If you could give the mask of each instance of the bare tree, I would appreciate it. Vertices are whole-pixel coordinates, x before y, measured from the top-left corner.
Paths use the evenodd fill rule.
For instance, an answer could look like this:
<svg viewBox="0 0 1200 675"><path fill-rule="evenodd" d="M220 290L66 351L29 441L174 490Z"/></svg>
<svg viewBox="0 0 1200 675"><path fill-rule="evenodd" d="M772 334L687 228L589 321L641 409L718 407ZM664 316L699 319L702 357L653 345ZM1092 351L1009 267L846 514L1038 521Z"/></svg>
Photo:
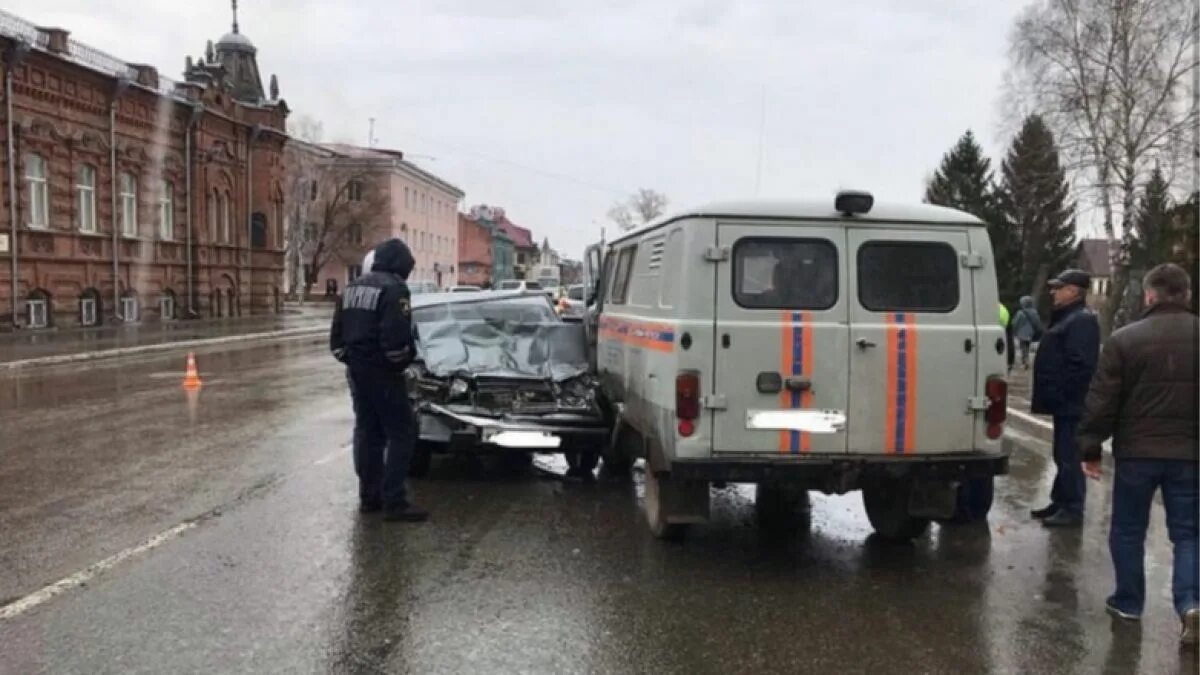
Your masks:
<svg viewBox="0 0 1200 675"><path fill-rule="evenodd" d="M339 166L335 160L322 160L317 163L316 191L309 193L310 201L315 202L310 209L311 218L301 227L303 240L300 249L308 273L303 281L304 295L308 295L321 270L331 261L338 259L347 264L353 264L363 257L366 245L379 239L379 235L386 231L390 206L389 195L385 187L368 172L359 168Z"/></svg>
<svg viewBox="0 0 1200 675"><path fill-rule="evenodd" d="M300 115L288 121L288 135L293 138L310 143L319 143L323 141L323 124L318 120L308 115Z"/></svg>
<svg viewBox="0 0 1200 675"><path fill-rule="evenodd" d="M320 164L329 156L319 147L306 142L289 141L285 149L285 164L284 197L288 223L285 235L285 253L287 264L288 281L287 286L289 295L294 299L297 294L302 303L306 295L300 291L306 289L301 277L303 266L302 260L306 234L306 226L314 219L321 169Z"/></svg>
<svg viewBox="0 0 1200 675"><path fill-rule="evenodd" d="M664 213L668 202L666 196L652 189L642 188L626 200L615 204L610 208L607 215L621 229L626 231L655 219Z"/></svg>
<svg viewBox="0 0 1200 675"><path fill-rule="evenodd" d="M1107 334L1128 283L1128 259L1137 191L1156 162L1177 166L1186 133L1195 128L1198 113L1195 98L1183 96L1187 82L1199 66L1195 51L1200 15L1192 0L1040 0L1019 18L1012 36L1013 81L1024 106L1040 113L1057 137L1081 198L1100 207L1114 271L1112 291L1101 314L1101 324Z"/></svg>

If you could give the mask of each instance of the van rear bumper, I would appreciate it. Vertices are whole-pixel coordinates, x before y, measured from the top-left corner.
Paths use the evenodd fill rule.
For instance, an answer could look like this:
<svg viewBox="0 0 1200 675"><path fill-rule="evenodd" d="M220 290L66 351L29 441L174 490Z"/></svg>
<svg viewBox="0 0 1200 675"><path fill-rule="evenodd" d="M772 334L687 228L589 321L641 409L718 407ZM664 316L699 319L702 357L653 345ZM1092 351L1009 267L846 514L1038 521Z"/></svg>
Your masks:
<svg viewBox="0 0 1200 675"><path fill-rule="evenodd" d="M670 462L670 475L685 480L743 482L784 481L806 483L813 489L821 489L831 492L843 492L855 489L863 483L884 479L916 479L932 481L959 481L1008 474L1009 454L1005 453L962 452L933 455L909 456L791 455L775 457L760 456L750 457L722 456L700 459L675 459Z"/></svg>

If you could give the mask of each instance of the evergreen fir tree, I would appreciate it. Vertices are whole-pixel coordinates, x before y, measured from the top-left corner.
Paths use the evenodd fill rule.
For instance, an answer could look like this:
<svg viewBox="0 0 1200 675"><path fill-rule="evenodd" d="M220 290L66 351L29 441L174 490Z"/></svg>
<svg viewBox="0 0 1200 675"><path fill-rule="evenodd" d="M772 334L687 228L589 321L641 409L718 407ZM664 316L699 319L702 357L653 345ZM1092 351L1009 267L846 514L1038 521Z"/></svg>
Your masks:
<svg viewBox="0 0 1200 675"><path fill-rule="evenodd" d="M1075 249L1075 223L1073 217L1073 205L1068 202L1069 187L1053 134L1038 115L1032 115L1025 119L1021 130L1014 140L1001 167L1001 184L998 194L999 205L1011 240L1009 285L1002 284L1001 297L1043 296L1042 287L1048 277L1069 264Z"/></svg>
<svg viewBox="0 0 1200 675"><path fill-rule="evenodd" d="M1148 270L1155 265L1173 260L1176 238L1172 231L1172 217L1175 209L1169 192L1170 188L1160 169L1156 166L1142 192L1134 219L1133 241L1130 247L1130 257L1131 269L1140 271Z"/></svg>
<svg viewBox="0 0 1200 675"><path fill-rule="evenodd" d="M955 208L974 215L987 223L996 263L1001 292L1001 301L1012 306L1017 298L1005 290L1011 288L1014 265L1012 238L1006 223L999 210L989 159L985 157L972 132L968 130L944 156L939 167L928 183L925 195L927 203Z"/></svg>

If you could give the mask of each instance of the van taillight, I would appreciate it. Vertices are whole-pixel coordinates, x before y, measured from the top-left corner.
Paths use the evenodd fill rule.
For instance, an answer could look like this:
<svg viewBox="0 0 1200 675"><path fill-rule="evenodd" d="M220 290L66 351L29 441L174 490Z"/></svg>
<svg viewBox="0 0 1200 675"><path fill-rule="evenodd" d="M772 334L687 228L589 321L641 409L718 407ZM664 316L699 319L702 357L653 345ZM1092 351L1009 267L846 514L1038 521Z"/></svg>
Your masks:
<svg viewBox="0 0 1200 675"><path fill-rule="evenodd" d="M700 409L700 382L699 373L689 371L679 373L676 378L675 397L675 406L676 416L680 421L678 426L680 435L689 437L695 430L694 420L699 417Z"/></svg>
<svg viewBox="0 0 1200 675"><path fill-rule="evenodd" d="M987 426L987 437L991 439L999 438L1002 434L1007 415L1007 395L1008 385L1006 380L999 376L992 376L987 379L985 387L985 393L988 400L988 405L985 415L985 419Z"/></svg>

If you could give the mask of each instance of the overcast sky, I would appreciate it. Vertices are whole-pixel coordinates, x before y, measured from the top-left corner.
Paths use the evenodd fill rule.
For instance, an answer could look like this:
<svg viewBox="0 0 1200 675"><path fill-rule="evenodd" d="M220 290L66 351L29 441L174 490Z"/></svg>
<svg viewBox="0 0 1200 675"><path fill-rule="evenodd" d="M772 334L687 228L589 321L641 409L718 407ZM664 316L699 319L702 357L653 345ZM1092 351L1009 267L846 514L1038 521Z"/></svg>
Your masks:
<svg viewBox="0 0 1200 675"><path fill-rule="evenodd" d="M504 206L511 218L573 257L598 236L609 205L640 186L666 192L673 207L756 195L760 131L763 137L760 196L831 197L838 187L864 188L884 200L920 200L925 179L964 129L973 128L996 164L1005 145L998 103L1010 25L1026 0L780 0L759 2L724 0L362 0L344 2L241 0L240 30L255 42L264 83L274 72L294 116L309 115L323 123L327 140L365 144L371 116L379 146L403 150L418 163L465 190L464 207L481 202ZM113 2L102 0L8 0L7 9L37 23L68 28L74 37L130 62L154 63L164 75L180 79L186 53L195 57L230 28L230 3L217 0Z"/></svg>

